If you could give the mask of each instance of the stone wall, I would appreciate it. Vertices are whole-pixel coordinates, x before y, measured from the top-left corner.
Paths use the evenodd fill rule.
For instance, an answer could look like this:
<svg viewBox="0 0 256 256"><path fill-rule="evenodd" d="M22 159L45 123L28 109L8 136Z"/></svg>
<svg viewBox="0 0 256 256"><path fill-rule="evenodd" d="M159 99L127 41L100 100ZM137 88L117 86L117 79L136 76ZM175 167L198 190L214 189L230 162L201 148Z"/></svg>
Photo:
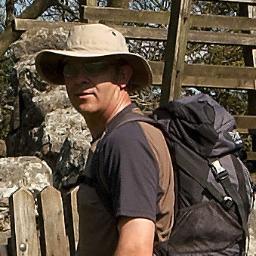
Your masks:
<svg viewBox="0 0 256 256"><path fill-rule="evenodd" d="M46 83L40 79L35 70L35 54L42 49L49 48L54 48L63 49L69 31L60 28L55 30L48 29L34 30L33 29L25 33L20 40L13 44L12 49L17 60L14 73L18 76L13 81L12 86L17 93L14 109L11 122L10 132L6 141L0 141L0 242L3 242L1 234L6 234L10 230L8 197L16 190L20 187L25 187L32 191L35 195L45 187L52 184L56 187L60 188L62 183L74 178L83 170L86 161L91 139L90 133L84 120L71 106L64 86L54 86Z"/></svg>
<svg viewBox="0 0 256 256"><path fill-rule="evenodd" d="M7 155L12 157L23 156L35 156L44 161L52 168L54 185L59 187L63 179L66 180L71 176L77 175L83 167L86 160L91 138L84 119L72 108L66 93L65 86L54 86L46 83L40 79L36 72L34 62L36 53L45 48L53 48L64 49L68 31L62 28L52 29L31 30L25 33L22 38L12 46L15 56L19 60L15 66L18 84L13 86L18 88L16 104L12 119L11 130L6 142L7 146Z"/></svg>

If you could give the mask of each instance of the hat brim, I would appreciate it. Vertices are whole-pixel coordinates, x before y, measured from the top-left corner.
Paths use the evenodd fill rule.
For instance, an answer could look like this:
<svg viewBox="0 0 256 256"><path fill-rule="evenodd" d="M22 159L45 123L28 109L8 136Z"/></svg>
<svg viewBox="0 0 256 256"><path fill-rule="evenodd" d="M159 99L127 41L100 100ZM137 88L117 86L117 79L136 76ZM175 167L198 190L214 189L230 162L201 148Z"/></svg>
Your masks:
<svg viewBox="0 0 256 256"><path fill-rule="evenodd" d="M35 59L35 63L37 71L42 78L47 82L56 85L60 85L65 84L63 73L63 61L69 58L83 58L83 61L93 62L117 59L122 59L126 61L133 69L133 74L130 81L128 90L132 91L144 88L152 84L152 72L151 68L146 60L141 56L137 54L126 52L122 53L118 52L114 52L110 54L89 54L82 51L76 51L54 50L43 50L37 54Z"/></svg>

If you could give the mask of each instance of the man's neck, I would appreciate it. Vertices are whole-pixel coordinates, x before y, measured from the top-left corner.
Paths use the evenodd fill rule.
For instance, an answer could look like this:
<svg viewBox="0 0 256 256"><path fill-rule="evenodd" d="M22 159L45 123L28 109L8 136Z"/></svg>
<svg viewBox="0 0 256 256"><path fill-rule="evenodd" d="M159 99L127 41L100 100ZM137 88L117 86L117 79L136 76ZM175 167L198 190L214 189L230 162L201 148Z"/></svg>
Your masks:
<svg viewBox="0 0 256 256"><path fill-rule="evenodd" d="M125 108L132 103L131 102L130 100L122 102L121 102L115 106L111 109L106 110L105 112L95 113L91 115L88 115L84 116L85 120L93 138L93 139L97 139L98 138L102 135L105 130L108 123L119 113Z"/></svg>

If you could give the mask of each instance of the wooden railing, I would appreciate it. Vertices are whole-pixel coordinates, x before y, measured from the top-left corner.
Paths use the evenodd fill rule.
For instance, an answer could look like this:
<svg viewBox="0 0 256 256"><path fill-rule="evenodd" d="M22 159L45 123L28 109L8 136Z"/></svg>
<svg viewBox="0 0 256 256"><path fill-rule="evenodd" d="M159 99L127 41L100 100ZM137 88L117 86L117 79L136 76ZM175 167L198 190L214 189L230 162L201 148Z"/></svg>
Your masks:
<svg viewBox="0 0 256 256"><path fill-rule="evenodd" d="M183 35L180 40L172 43L180 46L176 57L172 56L173 60L172 66L166 67L166 61L158 61L150 62L153 73L153 84L160 86L164 85L161 100L166 102L169 99L175 98L179 95L181 86L198 87L252 90L256 90L256 68L247 66L241 67L231 66L196 64L185 64L181 53L186 49L187 42L194 43L233 45L256 47L256 35L250 32L256 30L256 19L245 17L233 17L218 15L190 15L187 20L184 17L184 24L180 24ZM88 22L99 22L109 24L124 34L127 39L138 39L143 40L166 41L168 38L168 32L167 25L176 17L170 16L170 12L140 11L119 8L84 6L84 20ZM33 27L53 27L62 26L69 27L74 25L74 23L53 22L53 23L34 20L14 19L14 29L20 31L25 31ZM245 130L256 128L256 118L253 116L240 116L236 118L238 122L238 128ZM231 2L252 4L256 4L254 0L223 0L223 2ZM256 154L253 152L248 152L248 159L252 160L256 160ZM188 29L186 38L183 36L187 33L183 28L185 23L187 23ZM166 51L170 53L176 49L168 48L169 38ZM216 31L203 31L203 29L216 28ZM190 6L186 6L186 2L182 1L184 4L183 8L190 9ZM168 80L176 79L176 81L168 84ZM175 33L180 33L177 29ZM169 56L166 56L167 61Z"/></svg>

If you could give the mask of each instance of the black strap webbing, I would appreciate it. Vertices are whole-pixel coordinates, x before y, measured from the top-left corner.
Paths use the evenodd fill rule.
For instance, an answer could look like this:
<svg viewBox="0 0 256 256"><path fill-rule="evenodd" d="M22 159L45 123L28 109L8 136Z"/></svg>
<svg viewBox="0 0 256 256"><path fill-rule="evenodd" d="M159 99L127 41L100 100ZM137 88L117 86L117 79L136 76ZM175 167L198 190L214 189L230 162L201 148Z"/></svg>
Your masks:
<svg viewBox="0 0 256 256"><path fill-rule="evenodd" d="M235 203L237 207L237 209L239 213L242 224L242 226L246 236L248 236L247 216L245 209L245 207L242 199L240 195L233 184L231 182L227 170L226 172L227 174L218 179L216 176L217 183L218 181L222 186L228 196L230 196Z"/></svg>
<svg viewBox="0 0 256 256"><path fill-rule="evenodd" d="M225 195L223 194L219 191L210 183L203 177L201 176L199 170L198 172L198 167L195 163L201 162L201 163L206 166L200 166L200 168L209 168L208 163L204 158L202 162L202 157L197 154L182 144L178 143L177 143L176 147L179 147L175 150L179 152L180 153L176 154L176 159L177 165L182 166L182 170L194 180L202 187L206 190L225 208L226 208ZM190 156L188 158L188 155L192 155Z"/></svg>

